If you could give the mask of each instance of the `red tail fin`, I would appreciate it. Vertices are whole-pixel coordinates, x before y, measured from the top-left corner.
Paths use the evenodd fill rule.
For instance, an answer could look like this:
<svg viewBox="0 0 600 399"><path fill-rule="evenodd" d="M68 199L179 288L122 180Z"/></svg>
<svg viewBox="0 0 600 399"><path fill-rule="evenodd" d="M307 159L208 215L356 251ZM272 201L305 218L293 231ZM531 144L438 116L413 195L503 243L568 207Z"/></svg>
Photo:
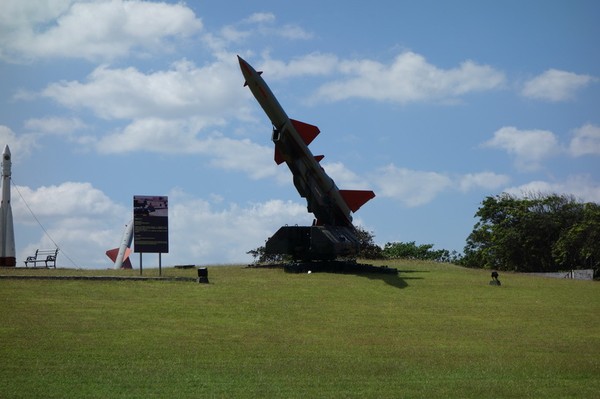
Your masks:
<svg viewBox="0 0 600 399"><path fill-rule="evenodd" d="M316 126L292 119L290 119L294 127L306 145L309 145L316 137L320 132L319 128ZM283 156L276 148L274 158L275 162L279 165L285 161ZM317 161L321 161L318 158Z"/></svg>
<svg viewBox="0 0 600 399"><path fill-rule="evenodd" d="M123 262L121 268L124 269L131 269L133 268L130 260L128 256Z"/></svg>
<svg viewBox="0 0 600 399"><path fill-rule="evenodd" d="M115 248L106 251L106 255L113 261L113 264L116 260L116 258L118 254L119 248Z"/></svg>
<svg viewBox="0 0 600 399"><path fill-rule="evenodd" d="M368 190L339 190L342 197L352 212L356 212L359 208L371 199L375 197L375 192Z"/></svg>
<svg viewBox="0 0 600 399"><path fill-rule="evenodd" d="M121 268L124 269L132 269L132 265L130 260L129 257L131 253L131 249L130 248L126 248ZM106 255L113 261L113 264L115 262L119 251L119 248L114 248L106 251Z"/></svg>
<svg viewBox="0 0 600 399"><path fill-rule="evenodd" d="M302 138L306 145L309 145L316 137L320 132L319 128L316 126L292 119L290 119L292 123L296 130Z"/></svg>
<svg viewBox="0 0 600 399"><path fill-rule="evenodd" d="M275 150L274 159L275 161L278 165L284 162L284 158L280 151L275 146Z"/></svg>

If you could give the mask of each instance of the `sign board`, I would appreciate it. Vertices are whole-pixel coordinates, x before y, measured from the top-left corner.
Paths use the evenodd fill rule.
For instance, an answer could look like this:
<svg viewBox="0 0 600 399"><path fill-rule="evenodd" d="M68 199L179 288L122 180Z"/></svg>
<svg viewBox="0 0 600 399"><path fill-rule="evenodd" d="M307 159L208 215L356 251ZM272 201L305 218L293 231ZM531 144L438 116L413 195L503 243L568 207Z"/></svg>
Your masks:
<svg viewBox="0 0 600 399"><path fill-rule="evenodd" d="M134 250L138 253L168 253L168 196L142 196L136 195L133 199L134 221Z"/></svg>

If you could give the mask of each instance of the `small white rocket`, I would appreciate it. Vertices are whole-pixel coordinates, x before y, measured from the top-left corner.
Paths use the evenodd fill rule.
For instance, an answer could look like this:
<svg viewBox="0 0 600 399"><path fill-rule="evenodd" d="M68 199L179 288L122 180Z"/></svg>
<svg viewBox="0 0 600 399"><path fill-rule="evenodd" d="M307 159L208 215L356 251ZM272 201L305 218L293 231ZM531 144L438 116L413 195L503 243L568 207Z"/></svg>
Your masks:
<svg viewBox="0 0 600 399"><path fill-rule="evenodd" d="M114 262L114 269L132 269L132 265L129 257L131 253L131 245L133 238L133 219L126 225L121 242L119 247L106 251L106 255Z"/></svg>
<svg viewBox="0 0 600 399"><path fill-rule="evenodd" d="M2 172L2 194L0 208L0 267L10 266L12 267L16 266L15 243L13 221L11 202L11 153L8 145L6 145L2 154L2 160L1 164Z"/></svg>

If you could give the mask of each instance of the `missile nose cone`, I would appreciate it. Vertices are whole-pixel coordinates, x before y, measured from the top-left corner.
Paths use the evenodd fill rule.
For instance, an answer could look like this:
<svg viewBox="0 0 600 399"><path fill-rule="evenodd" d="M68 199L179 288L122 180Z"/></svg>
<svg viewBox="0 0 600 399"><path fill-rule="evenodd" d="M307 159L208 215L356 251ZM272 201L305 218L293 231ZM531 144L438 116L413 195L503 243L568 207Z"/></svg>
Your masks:
<svg viewBox="0 0 600 399"><path fill-rule="evenodd" d="M243 71L247 69L247 67L248 63L242 58L239 55L237 56L240 67L242 70Z"/></svg>
<svg viewBox="0 0 600 399"><path fill-rule="evenodd" d="M7 168L10 168L11 157L11 153L8 145L5 145L4 152L3 150L2 157L2 166L3 170Z"/></svg>
<svg viewBox="0 0 600 399"><path fill-rule="evenodd" d="M244 86L248 86L248 81L251 77L253 74L252 72L254 71L252 67L243 59L238 55L238 61L243 75L245 79Z"/></svg>
<svg viewBox="0 0 600 399"><path fill-rule="evenodd" d="M244 76L247 76L252 74L252 72L253 68L243 59L238 55L238 59L240 67Z"/></svg>

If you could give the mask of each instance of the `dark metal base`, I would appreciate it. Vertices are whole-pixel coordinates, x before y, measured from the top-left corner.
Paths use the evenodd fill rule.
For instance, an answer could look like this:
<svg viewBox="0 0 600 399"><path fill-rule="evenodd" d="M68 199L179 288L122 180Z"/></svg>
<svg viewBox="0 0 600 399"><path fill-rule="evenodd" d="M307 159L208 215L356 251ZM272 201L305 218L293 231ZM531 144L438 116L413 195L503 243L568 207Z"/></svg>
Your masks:
<svg viewBox="0 0 600 399"><path fill-rule="evenodd" d="M283 226L271 237L267 241L265 247L265 253L272 255L287 255L296 260L308 261L313 260L333 260L340 257L346 257L355 255L359 251L360 243L356 235L354 228L342 226Z"/></svg>
<svg viewBox="0 0 600 399"><path fill-rule="evenodd" d="M0 257L0 267L12 267L16 266L16 258L14 257Z"/></svg>

